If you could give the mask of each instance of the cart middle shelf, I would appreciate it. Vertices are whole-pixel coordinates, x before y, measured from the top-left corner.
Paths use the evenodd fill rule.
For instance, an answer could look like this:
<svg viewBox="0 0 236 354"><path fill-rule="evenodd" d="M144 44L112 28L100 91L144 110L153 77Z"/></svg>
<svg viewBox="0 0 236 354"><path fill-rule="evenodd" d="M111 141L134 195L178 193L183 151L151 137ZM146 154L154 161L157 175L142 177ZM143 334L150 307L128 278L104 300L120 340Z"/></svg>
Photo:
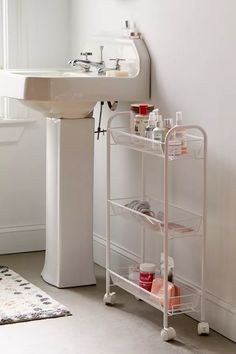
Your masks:
<svg viewBox="0 0 236 354"><path fill-rule="evenodd" d="M133 220L150 229L157 232L164 233L164 202L148 196L142 197L135 197L112 199L108 200L110 207L110 216L120 216L124 218ZM201 232L202 216L189 211L174 205L168 203L168 234L169 238L193 236L201 236ZM147 210L143 213L134 209L129 206L135 205L135 203L146 201L150 207L148 212Z"/></svg>

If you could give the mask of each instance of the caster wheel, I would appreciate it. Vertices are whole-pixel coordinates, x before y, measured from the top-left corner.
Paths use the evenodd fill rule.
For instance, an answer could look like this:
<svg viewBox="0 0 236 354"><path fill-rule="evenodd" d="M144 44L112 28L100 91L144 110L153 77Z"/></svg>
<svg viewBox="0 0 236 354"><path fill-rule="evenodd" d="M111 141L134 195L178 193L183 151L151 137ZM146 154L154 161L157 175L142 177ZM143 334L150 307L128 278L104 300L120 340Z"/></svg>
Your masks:
<svg viewBox="0 0 236 354"><path fill-rule="evenodd" d="M165 328L161 330L161 337L163 341L165 341L174 340L176 336L176 332L174 328L170 327L166 328Z"/></svg>
<svg viewBox="0 0 236 354"><path fill-rule="evenodd" d="M198 325L198 335L208 335L210 331L209 326L210 325L206 322L200 322Z"/></svg>
<svg viewBox="0 0 236 354"><path fill-rule="evenodd" d="M107 293L104 295L104 299L103 299L105 304L108 305L108 304L112 305L115 304L116 300L116 294L117 293L113 292L108 294Z"/></svg>

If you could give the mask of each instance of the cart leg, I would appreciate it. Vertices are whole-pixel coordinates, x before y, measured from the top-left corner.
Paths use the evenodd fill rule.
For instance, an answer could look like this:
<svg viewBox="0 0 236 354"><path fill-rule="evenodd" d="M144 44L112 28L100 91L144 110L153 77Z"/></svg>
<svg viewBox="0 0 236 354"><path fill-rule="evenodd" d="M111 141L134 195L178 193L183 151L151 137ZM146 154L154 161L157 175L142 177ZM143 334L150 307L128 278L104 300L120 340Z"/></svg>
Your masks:
<svg viewBox="0 0 236 354"><path fill-rule="evenodd" d="M205 282L205 278L206 256L206 192L207 170L206 158L207 154L207 138L205 133L203 133L204 135L204 158L203 179L203 229L202 250L202 270L201 268L202 273L201 290L202 290L201 301L201 321L198 325L198 334L201 335L208 335L210 331L209 326L209 325L205 320L205 315L206 311L205 306L205 290L206 286Z"/></svg>
<svg viewBox="0 0 236 354"><path fill-rule="evenodd" d="M176 335L174 328L170 327L168 327L168 155L168 136L167 136L165 149L164 172L164 242L163 246L164 258L164 299L163 322L163 327L164 327L161 332L161 337L163 341L167 341L175 339Z"/></svg>
<svg viewBox="0 0 236 354"><path fill-rule="evenodd" d="M108 305L108 304L112 305L115 304L116 300L116 293L114 292L110 292L110 289L111 283L109 269L106 269L106 292L103 299L104 304ZM109 263L109 254L107 254L108 258L108 265ZM109 251L107 248L107 252Z"/></svg>
<svg viewBox="0 0 236 354"><path fill-rule="evenodd" d="M115 304L116 300L116 293L114 292L110 292L110 276L108 268L106 271L106 292L104 296L103 300L106 305L109 304L111 305Z"/></svg>
<svg viewBox="0 0 236 354"><path fill-rule="evenodd" d="M168 327L168 313L167 306L164 306L163 321L163 327L164 327L161 331L161 337L163 341L167 341L174 340L176 337L176 332L174 328L172 327Z"/></svg>
<svg viewBox="0 0 236 354"><path fill-rule="evenodd" d="M111 305L115 304L116 300L116 293L114 292L110 292L112 293L106 293L104 296L104 303L107 305Z"/></svg>
<svg viewBox="0 0 236 354"><path fill-rule="evenodd" d="M210 330L208 322L205 321L205 290L203 286L202 290L201 303L201 322L199 322L197 332L198 330L198 335L208 335L210 332Z"/></svg>
<svg viewBox="0 0 236 354"><path fill-rule="evenodd" d="M114 292L110 292L110 275L109 271L110 267L110 249L111 245L110 234L110 207L109 203L110 197L110 187L111 182L110 173L110 157L111 159L110 152L110 129L108 129L107 142L107 200L106 221L106 292L103 299L104 303L107 304L113 305L115 303L116 299L116 293Z"/></svg>

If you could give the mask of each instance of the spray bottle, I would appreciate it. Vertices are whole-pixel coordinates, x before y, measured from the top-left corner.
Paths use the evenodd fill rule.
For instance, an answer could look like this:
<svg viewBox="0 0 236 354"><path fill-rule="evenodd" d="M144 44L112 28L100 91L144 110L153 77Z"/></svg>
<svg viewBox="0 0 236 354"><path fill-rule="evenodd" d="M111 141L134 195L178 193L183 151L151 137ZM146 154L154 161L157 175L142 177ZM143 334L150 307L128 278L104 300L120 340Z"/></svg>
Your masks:
<svg viewBox="0 0 236 354"><path fill-rule="evenodd" d="M181 154L187 154L187 148L186 133L185 129L181 128L181 127L183 124L182 112L176 112L176 126L180 126L180 127L176 129L176 139L178 139L181 143Z"/></svg>

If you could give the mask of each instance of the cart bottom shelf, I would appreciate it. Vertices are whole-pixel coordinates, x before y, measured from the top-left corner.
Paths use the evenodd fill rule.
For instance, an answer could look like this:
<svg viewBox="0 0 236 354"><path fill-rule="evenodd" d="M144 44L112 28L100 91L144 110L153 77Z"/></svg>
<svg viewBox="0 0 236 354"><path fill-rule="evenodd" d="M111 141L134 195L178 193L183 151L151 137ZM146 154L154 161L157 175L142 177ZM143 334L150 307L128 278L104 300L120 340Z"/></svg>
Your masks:
<svg viewBox="0 0 236 354"><path fill-rule="evenodd" d="M138 299L142 300L159 310L164 312L163 297L158 296L140 287L137 280L130 279L130 277L128 269L121 269L117 270L109 270L113 285L115 285L132 294ZM170 303L178 303L178 305L169 306L168 311L169 316L186 313L195 312L199 312L199 307L201 295L201 291L183 283L183 282L176 281L175 284L180 287L180 295L178 298L178 300L174 297L169 298Z"/></svg>

